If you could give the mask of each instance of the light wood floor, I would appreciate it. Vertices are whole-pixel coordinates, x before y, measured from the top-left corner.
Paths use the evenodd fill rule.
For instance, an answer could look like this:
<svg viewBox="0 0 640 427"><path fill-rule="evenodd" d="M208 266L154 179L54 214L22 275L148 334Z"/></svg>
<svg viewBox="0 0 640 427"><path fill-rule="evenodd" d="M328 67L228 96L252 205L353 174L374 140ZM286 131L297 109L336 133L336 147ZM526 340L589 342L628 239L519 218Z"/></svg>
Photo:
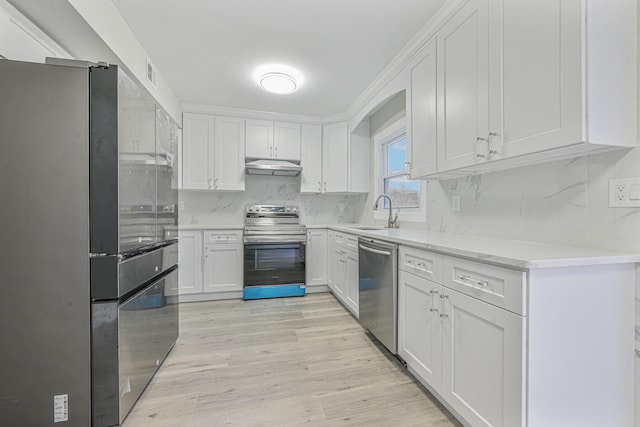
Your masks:
<svg viewBox="0 0 640 427"><path fill-rule="evenodd" d="M385 354L331 294L310 294L305 297L248 301L236 300L180 304L180 339L125 422L124 427L286 426L460 426L453 417L411 377L397 360Z"/></svg>

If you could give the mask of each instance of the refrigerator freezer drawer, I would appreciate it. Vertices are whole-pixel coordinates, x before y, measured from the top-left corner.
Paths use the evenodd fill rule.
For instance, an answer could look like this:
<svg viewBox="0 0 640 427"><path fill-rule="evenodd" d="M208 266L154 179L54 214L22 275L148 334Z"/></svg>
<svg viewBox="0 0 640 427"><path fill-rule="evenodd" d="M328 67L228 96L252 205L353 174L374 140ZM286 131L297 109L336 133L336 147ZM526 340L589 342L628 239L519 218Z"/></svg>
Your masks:
<svg viewBox="0 0 640 427"><path fill-rule="evenodd" d="M153 283L119 306L116 302L101 302L92 304L93 330L92 338L93 402L93 427L118 425L123 421L173 346L178 336L178 307L175 300L167 297L170 292L169 284L177 279L178 270L174 269L170 273Z"/></svg>

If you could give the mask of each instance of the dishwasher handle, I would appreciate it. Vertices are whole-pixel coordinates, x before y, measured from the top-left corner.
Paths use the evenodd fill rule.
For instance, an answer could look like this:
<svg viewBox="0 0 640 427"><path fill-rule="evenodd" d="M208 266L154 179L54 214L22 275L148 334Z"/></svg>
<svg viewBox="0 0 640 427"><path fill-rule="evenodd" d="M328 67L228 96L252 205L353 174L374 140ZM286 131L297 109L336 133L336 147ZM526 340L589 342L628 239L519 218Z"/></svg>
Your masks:
<svg viewBox="0 0 640 427"><path fill-rule="evenodd" d="M359 248L366 251L381 255L390 256L392 255L392 253L387 251L383 251L381 250L375 249L359 244Z"/></svg>

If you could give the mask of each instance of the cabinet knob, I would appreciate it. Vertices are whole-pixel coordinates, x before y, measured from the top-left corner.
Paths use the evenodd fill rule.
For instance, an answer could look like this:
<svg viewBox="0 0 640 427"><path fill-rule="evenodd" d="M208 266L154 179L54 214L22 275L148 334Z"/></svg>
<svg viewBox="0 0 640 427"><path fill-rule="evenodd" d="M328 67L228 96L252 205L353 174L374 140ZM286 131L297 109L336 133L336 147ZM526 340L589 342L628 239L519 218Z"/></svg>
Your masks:
<svg viewBox="0 0 640 427"><path fill-rule="evenodd" d="M433 289L428 292L433 295L433 294L437 294L440 293L436 290L433 290Z"/></svg>
<svg viewBox="0 0 640 427"><path fill-rule="evenodd" d="M443 313L439 314L439 315L442 319L447 318L448 318L448 315Z"/></svg>
<svg viewBox="0 0 640 427"><path fill-rule="evenodd" d="M436 313L440 310L432 308L431 307L430 312L436 312Z"/></svg>
<svg viewBox="0 0 640 427"><path fill-rule="evenodd" d="M449 298L448 295L444 294L441 294L440 297L442 299L447 299Z"/></svg>

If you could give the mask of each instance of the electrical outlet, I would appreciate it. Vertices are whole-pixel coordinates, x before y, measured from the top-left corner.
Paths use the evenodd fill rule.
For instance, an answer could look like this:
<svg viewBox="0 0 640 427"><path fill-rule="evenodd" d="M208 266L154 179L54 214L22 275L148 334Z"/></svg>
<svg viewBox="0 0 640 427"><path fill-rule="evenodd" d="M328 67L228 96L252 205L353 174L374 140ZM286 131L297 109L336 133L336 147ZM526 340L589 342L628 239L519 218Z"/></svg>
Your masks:
<svg viewBox="0 0 640 427"><path fill-rule="evenodd" d="M456 195L452 196L452 211L455 212L460 212L461 210L461 196L459 195Z"/></svg>
<svg viewBox="0 0 640 427"><path fill-rule="evenodd" d="M624 178L622 179L614 179L610 180L609 193L609 207L640 207L640 178Z"/></svg>

